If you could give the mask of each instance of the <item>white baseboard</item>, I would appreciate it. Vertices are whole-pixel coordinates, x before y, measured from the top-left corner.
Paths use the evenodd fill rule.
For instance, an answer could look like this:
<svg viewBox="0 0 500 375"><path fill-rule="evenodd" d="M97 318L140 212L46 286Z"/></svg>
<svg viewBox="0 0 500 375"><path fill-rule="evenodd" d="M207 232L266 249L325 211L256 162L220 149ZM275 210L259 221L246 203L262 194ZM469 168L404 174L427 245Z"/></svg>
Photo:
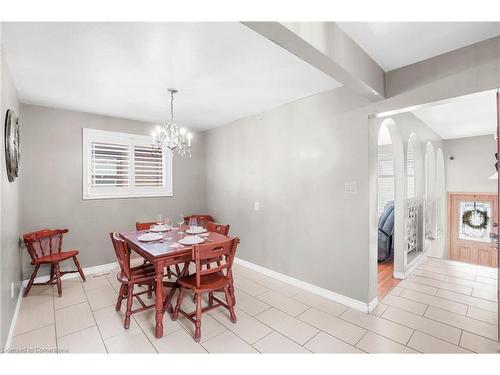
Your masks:
<svg viewBox="0 0 500 375"><path fill-rule="evenodd" d="M269 269L236 257L234 261L235 263L264 274L271 277L297 287L330 300L340 303L366 313L371 312L376 306L378 302L376 298L369 303L363 302L329 290L320 287Z"/></svg>
<svg viewBox="0 0 500 375"><path fill-rule="evenodd" d="M425 253L418 258L413 261L410 265L408 269L403 272L394 272L394 276L397 280L398 279L404 280L405 279L412 274L416 267L421 263L427 258L427 254Z"/></svg>
<svg viewBox="0 0 500 375"><path fill-rule="evenodd" d="M108 273L117 267L117 262L110 263L91 267L84 268L82 269L85 275L89 275L102 274ZM42 283L48 281L50 277L49 275L44 276L36 277L34 281L36 283ZM78 278L80 277L79 273L70 273L62 276L62 279L67 279ZM23 280L23 286L25 287L28 283L29 280Z"/></svg>
<svg viewBox="0 0 500 375"><path fill-rule="evenodd" d="M10 327L9 332L5 346L4 351L8 351L11 348L12 340L14 336L15 329L19 313L22 300L24 292L24 285L22 282L21 284L17 301L15 310L12 319Z"/></svg>

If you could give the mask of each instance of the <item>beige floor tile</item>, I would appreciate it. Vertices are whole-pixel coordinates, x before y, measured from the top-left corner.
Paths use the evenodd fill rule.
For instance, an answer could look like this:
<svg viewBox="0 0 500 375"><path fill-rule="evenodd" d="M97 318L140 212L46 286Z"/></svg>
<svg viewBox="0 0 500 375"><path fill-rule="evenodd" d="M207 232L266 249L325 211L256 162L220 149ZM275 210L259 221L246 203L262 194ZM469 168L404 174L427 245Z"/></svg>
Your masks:
<svg viewBox="0 0 500 375"><path fill-rule="evenodd" d="M409 281L428 286L437 288L451 291L467 295L472 295L472 288L468 287L447 282L431 279L414 275L408 278Z"/></svg>
<svg viewBox="0 0 500 375"><path fill-rule="evenodd" d="M393 288L389 291L389 294L399 296L404 289L401 285L400 283L399 285Z"/></svg>
<svg viewBox="0 0 500 375"><path fill-rule="evenodd" d="M107 352L97 326L93 326L63 337L58 339L58 349L64 353L105 353Z"/></svg>
<svg viewBox="0 0 500 375"><path fill-rule="evenodd" d="M382 301L384 304L417 314L419 315L423 315L429 305L417 302L398 296L388 294Z"/></svg>
<svg viewBox="0 0 500 375"><path fill-rule="evenodd" d="M483 299L495 302L497 301L497 294L496 290L491 290L489 291L477 289L473 289L472 296Z"/></svg>
<svg viewBox="0 0 500 375"><path fill-rule="evenodd" d="M427 271L423 270L415 270L412 274L423 277L437 280L459 285L482 290L489 291L494 291L496 290L495 286L490 285L483 283L477 282L473 280L465 279L458 277L451 276Z"/></svg>
<svg viewBox="0 0 500 375"><path fill-rule="evenodd" d="M237 323L232 323L230 319L229 312L226 310L218 314L214 315L215 319L227 328L250 344L252 344L270 333L273 330L255 318L245 313L240 310L236 309Z"/></svg>
<svg viewBox="0 0 500 375"><path fill-rule="evenodd" d="M288 354L293 353L310 353L310 351L284 336L275 331L273 332L257 342L253 345L259 352L264 353L284 353Z"/></svg>
<svg viewBox="0 0 500 375"><path fill-rule="evenodd" d="M46 296L50 297L54 295L54 291L55 289L57 294L56 286L52 285L33 285L30 291L28 296Z"/></svg>
<svg viewBox="0 0 500 375"><path fill-rule="evenodd" d="M159 339L155 338L151 340L153 345L159 353L207 353L203 346L195 341L191 334L185 330L181 328L181 329L171 332Z"/></svg>
<svg viewBox="0 0 500 375"><path fill-rule="evenodd" d="M156 314L154 309L150 309L140 313L134 314L133 317L134 319L140 326L148 338L153 342L157 340L155 336L156 326ZM164 336L170 335L170 334L179 330L183 329L178 321L172 321L169 314L165 312L163 320L163 332Z"/></svg>
<svg viewBox="0 0 500 375"><path fill-rule="evenodd" d="M67 307L56 311L56 329L57 337L61 337L95 325L95 321L89 305L86 301L83 303Z"/></svg>
<svg viewBox="0 0 500 375"><path fill-rule="evenodd" d="M254 271L250 269L243 266L237 264L233 264L233 273L239 276L245 277L247 279L253 281L258 281L267 278L268 276L262 273Z"/></svg>
<svg viewBox="0 0 500 375"><path fill-rule="evenodd" d="M63 286L63 293L61 297L58 296L56 291L54 299L54 305L56 310L66 307L84 302L88 301L87 300L84 290L82 286L82 283L78 282L79 283L65 283Z"/></svg>
<svg viewBox="0 0 500 375"><path fill-rule="evenodd" d="M366 332L366 330L346 321L312 308L299 316L299 319L340 339L354 345Z"/></svg>
<svg viewBox="0 0 500 375"><path fill-rule="evenodd" d="M301 292L294 296L293 298L316 309L330 314L336 316L338 316L348 309L348 307L344 305L309 292L305 291L301 291Z"/></svg>
<svg viewBox="0 0 500 375"><path fill-rule="evenodd" d="M434 295L438 292L438 288L425 285L409 281L407 279L402 281L401 281L399 285L397 286L403 289L408 289L416 291L430 295Z"/></svg>
<svg viewBox="0 0 500 375"><path fill-rule="evenodd" d="M367 332L367 334L357 343L356 347L368 353L387 353L408 354L419 353L414 350L375 333L371 332Z"/></svg>
<svg viewBox="0 0 500 375"><path fill-rule="evenodd" d="M309 340L319 332L319 330L303 322L302 321L274 308L272 308L256 316L256 318L268 326L296 342L302 345Z"/></svg>
<svg viewBox="0 0 500 375"><path fill-rule="evenodd" d="M217 335L227 330L226 327L213 318L210 314L202 314L201 327L201 338L200 342L204 342ZM183 316L179 316L178 320L179 324L183 326L188 332L190 334L194 337L195 328L195 324L193 323Z"/></svg>
<svg viewBox="0 0 500 375"><path fill-rule="evenodd" d="M258 283L269 289L279 293L288 297L292 297L302 291L302 289L296 287L285 282L269 277L258 281Z"/></svg>
<svg viewBox="0 0 500 375"><path fill-rule="evenodd" d="M101 309L108 306L115 306L117 299L117 293L109 283L101 288L96 289L86 290L87 299L93 311Z"/></svg>
<svg viewBox="0 0 500 375"><path fill-rule="evenodd" d="M497 310L497 304L491 301L489 301L479 298L465 295L444 290L439 290L436 296L442 298L473 306L484 309L489 311L496 312Z"/></svg>
<svg viewBox="0 0 500 375"><path fill-rule="evenodd" d="M227 331L223 333L214 337L209 340L205 341L202 345L209 353L255 353L257 352L253 347L236 335L230 331Z"/></svg>
<svg viewBox="0 0 500 375"><path fill-rule="evenodd" d="M412 290L406 289L401 293L401 297L428 305L440 308L449 311L460 314L465 315L467 310L467 305L438 297L428 295L428 294L417 292Z"/></svg>
<svg viewBox="0 0 500 375"><path fill-rule="evenodd" d="M497 342L475 334L463 330L462 336L460 342L460 346L477 353L498 353L498 344Z"/></svg>
<svg viewBox="0 0 500 375"><path fill-rule="evenodd" d="M420 352L425 353L470 353L470 351L464 349L458 346L423 333L416 331L410 340L408 346Z"/></svg>
<svg viewBox="0 0 500 375"><path fill-rule="evenodd" d="M495 325L499 324L498 323L498 315L497 313L482 309L473 306L469 306L469 308L467 312L467 316L481 321Z"/></svg>
<svg viewBox="0 0 500 375"><path fill-rule="evenodd" d="M464 279L474 281L476 278L475 274L473 273L462 272L457 270L449 269L437 268L429 266L424 265L420 265L416 268L422 270L424 270L430 272L437 273L454 277L458 277Z"/></svg>
<svg viewBox="0 0 500 375"><path fill-rule="evenodd" d="M386 337L403 344L407 343L413 332L413 329L406 327L380 317L355 310L351 308L341 315L340 318L361 327Z"/></svg>
<svg viewBox="0 0 500 375"><path fill-rule="evenodd" d="M23 353L42 353L46 350L52 351L57 349L54 324L52 324L47 326L30 331L13 337L10 349L11 352L16 353L16 352Z"/></svg>
<svg viewBox="0 0 500 375"><path fill-rule="evenodd" d="M262 301L240 290L235 290L236 303L236 307L241 310L250 315L254 316L270 308L270 306Z"/></svg>
<svg viewBox="0 0 500 375"><path fill-rule="evenodd" d="M458 329L431 319L424 317L391 307L389 307L382 316L384 318L431 335L449 342L453 344L458 344L461 331Z"/></svg>
<svg viewBox="0 0 500 375"><path fill-rule="evenodd" d="M106 339L113 336L125 331L124 324L125 314L121 311L116 311L114 306L110 306L96 311L95 310L93 314L103 338ZM130 329L137 328L134 317L138 314L136 314L131 318L130 325Z"/></svg>
<svg viewBox="0 0 500 375"><path fill-rule="evenodd" d="M266 287L256 282L246 279L243 277L239 277L235 276L234 283L234 287L252 296L256 296L264 293L270 290Z"/></svg>
<svg viewBox="0 0 500 375"><path fill-rule="evenodd" d="M305 311L311 307L292 298L283 295L272 290L270 291L258 296L257 298L276 308L293 316L297 316Z"/></svg>
<svg viewBox="0 0 500 375"><path fill-rule="evenodd" d="M143 332L139 329L133 329L117 335L105 340L105 344L107 349L109 353L156 353L155 349Z"/></svg>
<svg viewBox="0 0 500 375"><path fill-rule="evenodd" d="M389 306L382 303L378 303L376 307L372 310L370 314L376 315L377 316L381 316L383 313Z"/></svg>
<svg viewBox="0 0 500 375"><path fill-rule="evenodd" d="M15 329L15 335L19 335L35 329L42 328L54 323L54 311L53 298L50 296L46 296L28 295L28 297L23 298L20 307Z"/></svg>
<svg viewBox="0 0 500 375"><path fill-rule="evenodd" d="M362 353L364 352L347 343L323 332L321 332L303 346L315 353Z"/></svg>
<svg viewBox="0 0 500 375"><path fill-rule="evenodd" d="M491 286L497 286L497 279L495 278L491 278L478 275L477 277L476 275L476 281L478 282L487 284Z"/></svg>
<svg viewBox="0 0 500 375"><path fill-rule="evenodd" d="M107 275L95 276L90 275L92 276L87 277L87 281L83 283L83 287L86 291L104 288L110 285L110 281L108 281ZM116 281L116 276L115 279Z"/></svg>
<svg viewBox="0 0 500 375"><path fill-rule="evenodd" d="M471 332L491 339L496 341L497 335L497 327L494 325L447 311L432 307L430 307L425 314L425 317Z"/></svg>

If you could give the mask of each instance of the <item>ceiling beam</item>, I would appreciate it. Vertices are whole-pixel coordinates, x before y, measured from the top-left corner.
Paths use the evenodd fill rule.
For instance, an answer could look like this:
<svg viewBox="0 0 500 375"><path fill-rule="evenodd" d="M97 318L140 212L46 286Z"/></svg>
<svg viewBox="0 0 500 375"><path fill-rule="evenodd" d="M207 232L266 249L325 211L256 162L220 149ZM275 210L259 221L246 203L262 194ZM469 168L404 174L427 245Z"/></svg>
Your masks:
<svg viewBox="0 0 500 375"><path fill-rule="evenodd" d="M325 73L363 97L373 101L378 101L385 98L385 74L382 68L371 58L334 22L243 22L243 24Z"/></svg>

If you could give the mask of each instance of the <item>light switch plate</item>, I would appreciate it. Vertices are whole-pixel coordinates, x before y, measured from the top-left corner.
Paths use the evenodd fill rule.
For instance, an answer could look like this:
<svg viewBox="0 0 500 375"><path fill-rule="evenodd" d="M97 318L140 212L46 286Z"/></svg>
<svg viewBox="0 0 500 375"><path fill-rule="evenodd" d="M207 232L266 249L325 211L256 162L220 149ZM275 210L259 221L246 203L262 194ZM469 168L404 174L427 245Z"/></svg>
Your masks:
<svg viewBox="0 0 500 375"><path fill-rule="evenodd" d="M254 210L256 211L260 211L260 204L259 202L255 202L254 205Z"/></svg>
<svg viewBox="0 0 500 375"><path fill-rule="evenodd" d="M354 194L356 193L357 189L356 181L346 181L345 184L345 193Z"/></svg>

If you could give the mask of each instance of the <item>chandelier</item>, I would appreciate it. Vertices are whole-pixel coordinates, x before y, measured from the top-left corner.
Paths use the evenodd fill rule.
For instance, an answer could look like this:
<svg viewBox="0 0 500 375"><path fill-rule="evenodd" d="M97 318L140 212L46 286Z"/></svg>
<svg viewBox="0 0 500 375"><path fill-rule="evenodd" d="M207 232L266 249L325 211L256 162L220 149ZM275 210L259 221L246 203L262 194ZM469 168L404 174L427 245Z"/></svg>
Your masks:
<svg viewBox="0 0 500 375"><path fill-rule="evenodd" d="M165 146L172 151L177 150L182 157L187 156L191 157L191 144L192 134L188 132L186 128L180 127L175 123L174 118L173 104L174 96L178 91L178 90L171 88L167 90L170 92L171 99L170 103L171 115L170 120L160 126L152 133L153 139L153 148L160 150Z"/></svg>

